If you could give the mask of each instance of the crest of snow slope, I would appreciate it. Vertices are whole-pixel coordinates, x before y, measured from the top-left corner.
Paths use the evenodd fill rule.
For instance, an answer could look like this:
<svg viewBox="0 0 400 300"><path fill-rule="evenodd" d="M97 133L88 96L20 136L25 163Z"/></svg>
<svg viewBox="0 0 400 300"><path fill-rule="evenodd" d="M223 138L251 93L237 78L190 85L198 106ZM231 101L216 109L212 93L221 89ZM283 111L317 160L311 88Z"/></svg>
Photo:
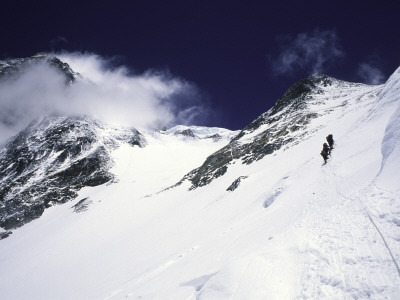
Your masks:
<svg viewBox="0 0 400 300"><path fill-rule="evenodd" d="M372 87L361 85L341 89L333 88L325 93L326 101L312 108L319 116L311 120L303 137L289 147L280 149L250 164L232 163L225 174L202 187L188 192L189 182L160 193L156 192L175 182L184 174L200 164L212 152L224 145L214 145L212 140L190 140L174 135L145 135L148 145L143 149L121 146L113 155L116 164L113 170L120 180L117 184L82 189L76 201L87 197L93 202L84 213L74 214L71 203L49 208L41 218L15 231L13 235L0 242L0 287L3 298L18 299L295 299L398 299L400 282L397 263L400 259L400 217L399 196L387 182L400 179L398 173L389 173L387 167L398 161L398 147L388 152L386 145L394 136L391 130L398 123L393 113L399 108L400 98L389 90L399 88L397 84ZM336 145L328 165L323 165L319 152L325 136L333 132ZM225 191L238 176L247 176L234 192Z"/></svg>
<svg viewBox="0 0 400 300"><path fill-rule="evenodd" d="M382 155L382 163L378 181L381 185L385 185L387 189L400 193L400 186L397 175L400 169L400 106L395 104L399 97L400 93L400 67L389 79L385 89L382 92L377 110L383 109L381 108L389 105L394 107L394 111L386 127L381 149Z"/></svg>

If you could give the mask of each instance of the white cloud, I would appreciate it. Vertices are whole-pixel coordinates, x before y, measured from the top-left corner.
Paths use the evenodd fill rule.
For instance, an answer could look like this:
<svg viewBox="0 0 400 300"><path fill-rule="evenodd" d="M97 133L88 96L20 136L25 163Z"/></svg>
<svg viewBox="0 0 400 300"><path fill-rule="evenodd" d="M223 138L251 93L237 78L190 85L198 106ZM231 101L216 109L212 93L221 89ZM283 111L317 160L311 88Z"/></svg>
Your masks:
<svg viewBox="0 0 400 300"><path fill-rule="evenodd" d="M319 72L323 72L336 63L340 59L346 55L341 48L336 33L330 30L322 30L316 29L310 33L300 33L293 37L287 37L279 42L281 53L276 57L270 57L273 72L277 75L291 75L298 70L305 70L312 73Z"/></svg>
<svg viewBox="0 0 400 300"><path fill-rule="evenodd" d="M175 125L175 124L199 121L207 115L208 110L200 100L199 91L194 85L180 78L173 77L165 72L148 71L143 74L131 75L125 67L110 67L110 61L94 54L70 53L63 53L56 56L70 65L73 70L81 74L81 78L71 85L65 86L65 77L56 70L43 63L29 67L22 75L15 79L0 82L0 142L21 130L34 119L43 115L54 113L65 114L86 114L105 121L138 128L151 128Z"/></svg>
<svg viewBox="0 0 400 300"><path fill-rule="evenodd" d="M365 83L375 85L384 83L385 79L385 77L381 70L377 67L370 63L360 63L358 69L357 74Z"/></svg>

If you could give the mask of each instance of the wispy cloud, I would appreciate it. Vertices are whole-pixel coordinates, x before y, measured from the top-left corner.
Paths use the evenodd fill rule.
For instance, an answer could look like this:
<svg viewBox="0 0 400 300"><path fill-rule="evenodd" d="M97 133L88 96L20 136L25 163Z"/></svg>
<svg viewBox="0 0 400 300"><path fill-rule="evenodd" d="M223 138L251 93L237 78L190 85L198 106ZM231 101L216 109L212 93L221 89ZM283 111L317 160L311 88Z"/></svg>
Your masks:
<svg viewBox="0 0 400 300"><path fill-rule="evenodd" d="M307 33L299 33L294 37L286 36L279 39L280 54L275 57L269 56L272 69L275 75L293 75L295 72L300 70L314 73L317 72L323 72L327 70L339 60L345 56L345 54L340 45L335 31L315 29L314 31Z"/></svg>
<svg viewBox="0 0 400 300"><path fill-rule="evenodd" d="M362 81L368 84L377 85L375 84L380 84L384 83L385 79L385 77L383 73L375 64L371 63L364 62L364 63L359 64L357 72L357 74Z"/></svg>
<svg viewBox="0 0 400 300"><path fill-rule="evenodd" d="M178 123L184 124L188 122L202 122L209 111L202 101L199 89L194 85L181 78L174 77L167 72L155 71L148 71L142 74L131 74L127 68L122 66L113 67L109 60L94 54L72 53L64 53L56 55L61 60L68 63L74 71L79 72L81 78L71 85L65 86L65 79L61 73L45 63L37 64L28 68L16 79L0 81L0 143L26 126L34 119L41 116L54 113L75 115L80 114L85 114L105 121L138 128L155 128L174 125Z"/></svg>

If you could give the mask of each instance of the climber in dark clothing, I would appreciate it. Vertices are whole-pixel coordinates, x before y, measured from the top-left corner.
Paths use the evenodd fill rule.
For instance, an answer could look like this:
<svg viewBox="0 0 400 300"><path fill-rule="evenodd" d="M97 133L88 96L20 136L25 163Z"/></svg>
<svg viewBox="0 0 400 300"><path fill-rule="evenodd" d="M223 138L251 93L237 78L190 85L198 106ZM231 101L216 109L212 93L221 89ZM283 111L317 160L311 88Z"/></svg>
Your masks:
<svg viewBox="0 0 400 300"><path fill-rule="evenodd" d="M326 138L327 141L329 145L330 149L333 149L334 142L333 137L332 133L331 135L330 133Z"/></svg>
<svg viewBox="0 0 400 300"><path fill-rule="evenodd" d="M320 154L321 154L323 158L325 163L327 162L328 157L328 153L324 150L322 150Z"/></svg>
<svg viewBox="0 0 400 300"><path fill-rule="evenodd" d="M325 143L323 145L323 150L327 153L329 154L327 155L330 155L331 149L328 145L329 144Z"/></svg>
<svg viewBox="0 0 400 300"><path fill-rule="evenodd" d="M330 153L330 150L327 144L325 143L323 144L323 148L321 152L322 153L320 153L323 158L325 163L327 162L328 157Z"/></svg>

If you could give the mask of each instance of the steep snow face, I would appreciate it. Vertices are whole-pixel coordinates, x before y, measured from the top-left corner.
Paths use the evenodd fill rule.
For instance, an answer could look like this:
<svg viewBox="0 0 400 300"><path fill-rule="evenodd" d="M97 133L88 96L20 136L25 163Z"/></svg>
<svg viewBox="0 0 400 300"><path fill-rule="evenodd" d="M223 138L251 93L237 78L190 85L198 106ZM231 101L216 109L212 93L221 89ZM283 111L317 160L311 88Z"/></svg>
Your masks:
<svg viewBox="0 0 400 300"><path fill-rule="evenodd" d="M170 132L142 133L147 143L143 148L129 146L123 143L109 154L115 164L109 171L116 178L113 184L82 188L73 202L51 207L44 212L43 216L16 230L7 238L0 241L0 288L5 299L297 299L399 299L400 274L398 264L400 260L400 196L393 182L399 182L400 174L389 167L399 162L400 156L396 140L397 136L399 97L395 92L399 87L397 72L385 86L369 86L339 82L317 74L296 92L293 104L286 97L274 110L264 114L249 126L234 141L249 146L244 154L254 158L250 164L240 152L225 164L225 173L191 191L192 182L188 180L173 188L167 189L186 173L200 164L219 148L227 149L228 140L200 139ZM263 134L285 128L281 140L292 139L269 154L254 150ZM319 153L328 133L333 134L336 143L328 163L324 165ZM310 113L315 114L304 124L297 120ZM265 143L277 143L275 133ZM300 126L298 130L290 131L292 125Z"/></svg>
<svg viewBox="0 0 400 300"><path fill-rule="evenodd" d="M385 130L385 134L383 138L381 150L382 154L382 163L378 181L388 189L400 193L400 185L396 175L399 173L400 167L400 105L398 100L400 92L400 67L389 79L385 87L380 96L380 106L388 106L390 107L389 111L393 110L394 111L390 118Z"/></svg>
<svg viewBox="0 0 400 300"><path fill-rule="evenodd" d="M381 150L382 154L382 162L380 174L380 179L386 178L382 181L389 185L388 188L395 191L400 192L400 184L397 180L396 175L399 171L400 165L399 157L400 159L400 105L398 107L391 117L391 118L385 130L385 134L382 142L382 146Z"/></svg>

